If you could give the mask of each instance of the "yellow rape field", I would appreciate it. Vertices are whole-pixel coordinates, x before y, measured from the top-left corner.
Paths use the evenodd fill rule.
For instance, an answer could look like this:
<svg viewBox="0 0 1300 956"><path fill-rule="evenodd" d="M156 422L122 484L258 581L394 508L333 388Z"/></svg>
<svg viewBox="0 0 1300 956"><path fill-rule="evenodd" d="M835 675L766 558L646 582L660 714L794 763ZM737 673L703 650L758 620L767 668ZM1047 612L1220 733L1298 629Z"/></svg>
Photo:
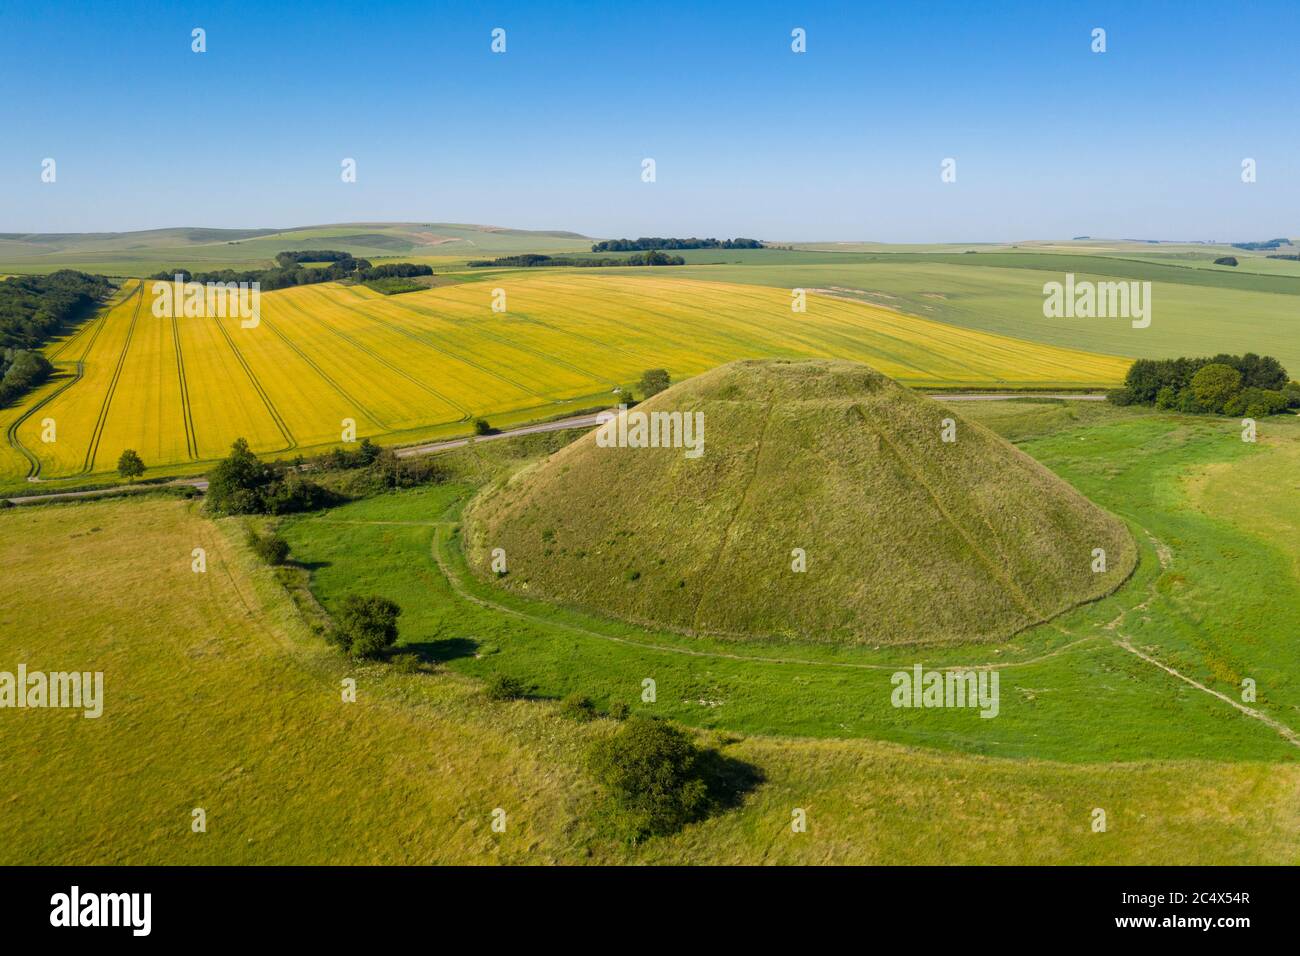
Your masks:
<svg viewBox="0 0 1300 956"><path fill-rule="evenodd" d="M647 368L663 367L678 381L740 357L843 358L861 361L908 385L965 388L1111 386L1123 379L1127 360L963 329L870 305L809 293L806 312L793 312L788 290L672 278L516 271L469 283L392 296L332 283L265 293L257 327L243 328L238 318L157 318L153 313L152 282L129 282L99 316L46 350L60 374L0 419L9 437L0 460L0 477L53 479L110 473L123 449L135 448L151 468L209 461L221 456L238 436L264 455L313 452L340 441L346 420L354 421L357 435L398 442L465 432L474 417L520 422L616 401L613 389L634 383ZM506 312L491 310L496 289L505 294ZM45 441L52 420L56 440Z"/></svg>

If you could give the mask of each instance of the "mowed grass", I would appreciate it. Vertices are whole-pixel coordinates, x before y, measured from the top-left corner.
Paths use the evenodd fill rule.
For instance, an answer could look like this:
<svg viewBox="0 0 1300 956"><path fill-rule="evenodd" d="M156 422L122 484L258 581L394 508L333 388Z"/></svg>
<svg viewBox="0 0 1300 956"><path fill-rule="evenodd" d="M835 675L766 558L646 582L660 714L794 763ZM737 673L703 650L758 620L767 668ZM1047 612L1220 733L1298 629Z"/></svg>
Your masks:
<svg viewBox="0 0 1300 956"><path fill-rule="evenodd" d="M240 436L266 455L307 452L340 442L348 418L359 435L399 441L466 433L474 416L520 423L611 403L648 368L663 367L677 380L744 357L847 358L862 361L907 384L957 387L1100 386L1119 382L1128 364L1120 359L1042 346L912 318L869 305L813 295L806 314L791 313L789 292L750 286L673 280L661 277L518 273L396 296L333 284L265 293L260 325L243 329L238 319L156 318L152 311L152 283L130 283L128 295L58 356L82 360L85 375L16 430L17 441L39 459L41 479L106 473L124 448L135 448L152 469L216 459ZM58 443L40 442L40 420L47 414L58 422ZM21 478L28 470L22 454L6 457L7 478ZM506 290L507 313L491 310L493 288Z"/></svg>
<svg viewBox="0 0 1300 956"><path fill-rule="evenodd" d="M824 741L706 733L703 741L756 768L764 779L735 810L631 849L601 831L600 798L582 769L586 747L613 727L607 720L584 726L563 720L547 702L486 703L477 682L453 671L402 676L381 665L350 665L307 632L271 574L244 554L237 525L214 525L175 500L137 499L14 510L0 514L0 569L12 595L0 612L2 668L89 669L105 673L105 711L97 721L56 710L1 710L7 788L0 824L0 861L6 864L539 863L1292 863L1300 861L1300 767L1292 763L1181 761L1075 764L973 757L861 740ZM809 832L795 835L788 826L794 806L807 809ZM190 572L190 549L208 548L208 573ZM341 702L342 678L357 678L358 702ZM1095 806L1107 811L1108 833L1089 830ZM207 811L207 833L191 832L191 811ZM492 810L507 811L506 833L490 832Z"/></svg>

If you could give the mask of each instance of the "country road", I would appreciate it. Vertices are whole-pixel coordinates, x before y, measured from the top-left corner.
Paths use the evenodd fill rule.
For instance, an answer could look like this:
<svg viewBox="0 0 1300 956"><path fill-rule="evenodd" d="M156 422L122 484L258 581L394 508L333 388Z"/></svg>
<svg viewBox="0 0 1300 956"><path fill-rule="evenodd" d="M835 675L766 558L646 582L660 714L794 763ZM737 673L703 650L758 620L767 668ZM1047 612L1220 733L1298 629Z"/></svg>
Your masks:
<svg viewBox="0 0 1300 956"><path fill-rule="evenodd" d="M564 419L519 427L487 435L453 439L398 448L395 453L398 457L405 458L427 455L462 447L471 443L497 440L531 434L593 427L600 424L599 417L602 413L592 413ZM8 501L16 505L36 504L61 500L144 493L166 487L190 486L202 491L209 485L205 478L177 479L169 482L131 486L117 486L101 489L8 497ZM1045 394L1030 393L922 393L937 401L981 401L1031 397L1089 401L1104 401L1105 395L1074 393Z"/></svg>
<svg viewBox="0 0 1300 956"><path fill-rule="evenodd" d="M464 446L473 442L489 441L531 434L592 427L600 423L598 419L601 413L593 413L554 421L524 426L488 435L454 439L399 448L395 452L398 457L406 458L432 454ZM16 505L36 504L61 500L89 498L147 492L168 487L193 487L201 491L207 490L208 482L205 478L177 479L168 482L130 486L119 486L85 491L55 492L45 494L11 497L6 500Z"/></svg>

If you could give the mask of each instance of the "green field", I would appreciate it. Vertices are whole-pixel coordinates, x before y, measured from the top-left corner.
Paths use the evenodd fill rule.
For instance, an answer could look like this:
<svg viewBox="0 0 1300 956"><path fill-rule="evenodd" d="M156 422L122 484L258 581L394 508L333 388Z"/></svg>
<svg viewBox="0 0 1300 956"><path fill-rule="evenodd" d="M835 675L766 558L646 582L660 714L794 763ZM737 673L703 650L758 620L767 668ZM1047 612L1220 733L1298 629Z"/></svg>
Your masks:
<svg viewBox="0 0 1300 956"><path fill-rule="evenodd" d="M285 524L302 575L327 607L352 590L388 592L403 604L403 641L437 668L419 675L345 661L308 630L276 576L244 551L240 521L201 519L192 504L157 498L18 509L0 513L0 570L13 590L3 612L10 656L33 667L103 669L107 709L98 722L59 711L22 711L23 733L6 748L10 793L0 824L4 863L540 862L881 863L1300 863L1297 749L1273 728L1123 650L1119 638L1229 696L1242 672L1259 678L1258 713L1295 725L1300 677L1290 646L1297 624L1297 536L1258 516L1283 511L1300 458L1300 428L1270 421L1256 446L1243 445L1223 422L1019 401L962 408L1008 433L1033 434L1021 446L1155 538L1132 585L1074 620L1003 646L966 649L1003 667L1003 712L994 720L891 715L882 678L832 666L830 655L799 665L675 654L670 635L637 634L643 648L608 639L633 635L609 622L506 599L491 584L478 589L458 564L451 531L460 502L477 486L556 446L556 435L492 443L448 455L453 483L366 500ZM702 728L703 739L762 778L740 807L632 849L602 834L598 797L582 767L586 743L612 730L609 720L575 725L543 699L493 705L476 680L497 670L529 677L540 699L576 688L641 709L640 679L655 674L660 688L654 711ZM343 704L338 690L343 676L358 679L359 702ZM809 833L789 832L791 808L808 809ZM508 833L492 834L487 824L497 806L509 813ZM208 548L208 573L191 573L190 550ZM208 833L190 833L191 808L207 809ZM1089 832L1094 807L1108 811L1108 833ZM377 811L374 793L408 808L402 815Z"/></svg>
<svg viewBox="0 0 1300 956"><path fill-rule="evenodd" d="M1002 644L902 650L727 643L660 633L523 599L471 577L453 535L460 504L476 483L374 499L289 524L288 534L300 559L314 566L313 585L327 606L344 593L373 586L406 608L403 626L413 642L461 649L449 666L481 678L499 672L529 678L544 697L582 691L602 703L622 699L635 706L641 679L652 675L663 689L654 711L697 726L751 733L828 737L869 737L978 753L1078 761L1178 758L1295 760L1297 748L1276 730L1142 660L1119 643L1125 640L1213 690L1237 698L1244 675L1260 682L1259 712L1293 726L1300 703L1300 666L1284 650L1300 619L1300 587L1291 571L1297 548L1276 533L1263 540L1238 529L1210 505L1191 506L1186 476L1257 470L1256 460L1300 461L1300 430L1294 422L1277 423L1262 448L1242 444L1228 423L1117 413L1095 424L1055 423L1023 446L1099 502L1127 518L1143 543L1140 571L1119 593ZM1007 669L1004 710L994 721L967 712L895 710L888 702L889 674L918 662L931 666L996 664ZM1290 489L1251 487L1262 512ZM962 411L1005 421L1005 409L982 404ZM1224 591L1238 595L1229 603L1215 600ZM1248 625L1249 641L1234 640ZM1270 580L1267 593L1253 582Z"/></svg>
<svg viewBox="0 0 1300 956"><path fill-rule="evenodd" d="M1294 320L1300 304L1300 276L1256 276L1090 256L1013 254L881 255L874 260L848 255L833 261L754 263L691 266L660 270L670 277L824 290L937 321L1030 341L1072 347L1109 355L1157 358L1252 351L1276 356L1294 375L1300 374L1300 323ZM1135 330L1127 319L1044 318L1043 283L1062 280L1066 272L1095 281L1122 279L1152 281L1153 318L1149 327Z"/></svg>

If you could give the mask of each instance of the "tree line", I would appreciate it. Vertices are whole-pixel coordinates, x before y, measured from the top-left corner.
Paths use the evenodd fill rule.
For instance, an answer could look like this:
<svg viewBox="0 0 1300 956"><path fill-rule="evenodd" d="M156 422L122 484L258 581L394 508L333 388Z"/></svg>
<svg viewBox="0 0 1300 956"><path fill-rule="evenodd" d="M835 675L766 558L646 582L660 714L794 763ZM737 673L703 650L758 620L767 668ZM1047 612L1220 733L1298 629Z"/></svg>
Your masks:
<svg viewBox="0 0 1300 956"><path fill-rule="evenodd" d="M71 270L61 270L46 276L15 276L0 282L0 406L9 404L46 380L53 371L51 364L38 350L68 325L86 316L111 292L113 287L104 277Z"/></svg>
<svg viewBox="0 0 1300 956"><path fill-rule="evenodd" d="M165 270L150 277L155 280L170 281L179 275L182 282L258 283L262 292L297 286L351 279L362 281L393 277L432 275L433 271L430 266L410 263L397 263L375 266L369 260L356 258L349 254L326 251L288 252L277 255L276 261L281 262L283 257L306 256L310 257L339 256L343 258L326 258L284 259L288 264L265 270L226 270L203 272L194 272L184 269ZM330 261L330 265L324 268L303 268L302 261Z"/></svg>
<svg viewBox="0 0 1300 956"><path fill-rule="evenodd" d="M539 254L524 254L501 257L493 260L472 260L466 264L472 268L495 267L595 267L648 266L662 266L685 265L685 259L680 256L671 256L655 250L622 258L578 258L556 257Z"/></svg>
<svg viewBox="0 0 1300 956"><path fill-rule="evenodd" d="M1134 362L1127 373L1124 386L1108 394L1110 402L1120 405L1145 405L1192 414L1220 414L1256 418L1284 412L1290 408L1300 408L1300 383L1290 381L1287 371L1275 357L1247 353L1241 356L1222 354L1208 358L1144 359Z"/></svg>
<svg viewBox="0 0 1300 956"><path fill-rule="evenodd" d="M642 237L635 239L619 239L599 241L592 245L591 252L700 249L756 249L763 248L763 243L759 240L740 238L721 240L714 238L678 238Z"/></svg>

